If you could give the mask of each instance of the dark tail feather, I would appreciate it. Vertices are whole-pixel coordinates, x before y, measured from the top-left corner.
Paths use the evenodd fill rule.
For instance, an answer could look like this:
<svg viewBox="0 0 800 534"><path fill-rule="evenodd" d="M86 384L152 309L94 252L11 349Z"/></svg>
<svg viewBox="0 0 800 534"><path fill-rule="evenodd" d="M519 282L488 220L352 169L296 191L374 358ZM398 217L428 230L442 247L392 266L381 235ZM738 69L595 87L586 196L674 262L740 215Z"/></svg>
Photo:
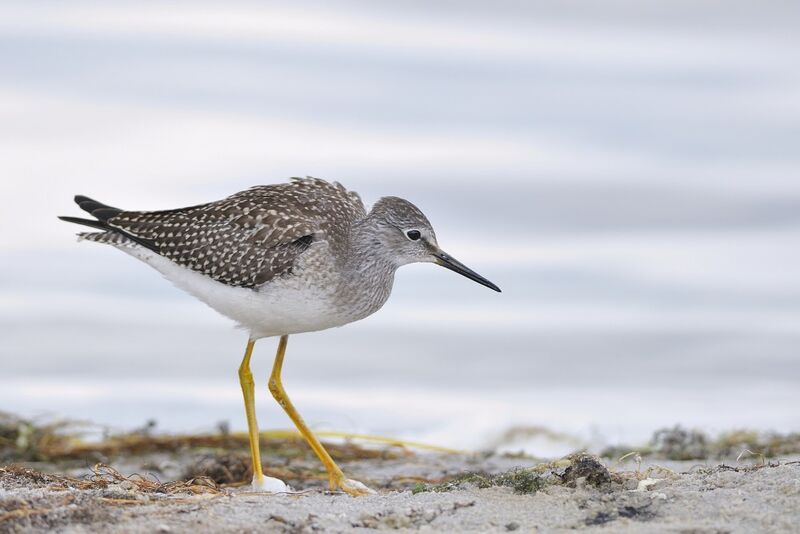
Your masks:
<svg viewBox="0 0 800 534"><path fill-rule="evenodd" d="M138 244L155 252L160 252L155 243L151 240L138 237L120 229L112 227L107 221L122 212L120 209L108 206L81 195L77 195L74 200L81 208L90 213L99 220L94 220L68 216L59 216L58 219L68 222L86 226L104 231L114 232L123 236Z"/></svg>
<svg viewBox="0 0 800 534"><path fill-rule="evenodd" d="M68 222L86 226L97 229L107 231L114 230L105 223L101 221L68 216L58 216L59 219Z"/></svg>
<svg viewBox="0 0 800 534"><path fill-rule="evenodd" d="M75 195L74 200L80 208L89 213L93 216L102 221L106 221L114 217L124 210L109 206L82 195Z"/></svg>

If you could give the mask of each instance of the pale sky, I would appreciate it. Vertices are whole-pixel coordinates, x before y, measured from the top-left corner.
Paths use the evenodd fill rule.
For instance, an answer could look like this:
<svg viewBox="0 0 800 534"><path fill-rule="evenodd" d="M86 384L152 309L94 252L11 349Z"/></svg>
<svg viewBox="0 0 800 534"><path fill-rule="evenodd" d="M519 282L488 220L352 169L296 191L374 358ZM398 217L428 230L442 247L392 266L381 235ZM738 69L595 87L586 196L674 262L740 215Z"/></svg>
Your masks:
<svg viewBox="0 0 800 534"><path fill-rule="evenodd" d="M337 388L324 379L336 375L345 391L376 383L402 391L420 386L475 388L486 375L493 377L494 393L528 395L547 383L553 400L598 376L639 384L652 382L667 393L685 380L707 389L739 387L738 405L749 401L746 388L789 392L775 400L773 425L800 423L781 403L798 401L800 328L800 90L798 8L787 2L557 2L3 2L0 6L0 252L0 357L6 381L23 393L0 399L0 410L43 410L47 399L20 385L42 376L54 387L80 378L88 389L107 379L152 377L181 379L180 354L193 353L190 375L214 388L234 387L242 334L127 256L90 243L75 244L74 229L54 216L79 213L70 200L77 192L126 209L164 209L214 200L246 187L306 174L336 180L361 193L367 205L385 195L404 196L427 212L444 248L504 289L500 296L431 265L402 269L388 307L362 324L292 342L297 351L297 381L322 419L330 415L311 401L313 387ZM566 415L562 424L577 433L603 421L603 403L580 418ZM665 413L663 424L706 421L677 408ZM427 430L400 425L391 432L441 437L433 420ZM531 409L501 421L537 423L541 410ZM153 414L132 405L125 421L142 421ZM83 405L73 405L71 415L107 417ZM350 417L368 431L381 419ZM204 347L193 347L198 328L206 332ZM572 376L560 375L558 361L572 365Z"/></svg>

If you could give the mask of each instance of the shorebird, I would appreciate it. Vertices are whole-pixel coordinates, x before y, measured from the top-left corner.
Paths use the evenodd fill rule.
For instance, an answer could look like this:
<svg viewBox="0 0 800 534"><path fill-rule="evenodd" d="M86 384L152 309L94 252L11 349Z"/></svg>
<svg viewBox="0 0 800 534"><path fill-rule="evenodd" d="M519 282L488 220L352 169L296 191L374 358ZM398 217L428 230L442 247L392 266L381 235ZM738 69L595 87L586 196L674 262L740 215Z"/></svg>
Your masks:
<svg viewBox="0 0 800 534"><path fill-rule="evenodd" d="M340 183L307 177L280 184L256 186L215 202L183 208L161 211L125 211L79 195L73 200L94 218L58 217L65 221L87 226L99 231L78 233L80 239L109 244L152 266L171 282L245 328L249 336L238 374L244 399L253 468L252 488L267 492L289 491L284 481L263 475L259 446L259 436L254 404L254 380L249 365L256 339L279 336L278 349L268 383L269 390L327 469L331 491L338 488L353 496L375 493L364 484L346 477L306 424L288 397L281 381L281 371L289 335L337 327L365 318L381 308L391 293L395 271L402 265L418 262L433 262L499 292L499 288L440 249L433 228L424 214L409 201L395 197L383 197L367 212L358 194L345 189Z"/></svg>

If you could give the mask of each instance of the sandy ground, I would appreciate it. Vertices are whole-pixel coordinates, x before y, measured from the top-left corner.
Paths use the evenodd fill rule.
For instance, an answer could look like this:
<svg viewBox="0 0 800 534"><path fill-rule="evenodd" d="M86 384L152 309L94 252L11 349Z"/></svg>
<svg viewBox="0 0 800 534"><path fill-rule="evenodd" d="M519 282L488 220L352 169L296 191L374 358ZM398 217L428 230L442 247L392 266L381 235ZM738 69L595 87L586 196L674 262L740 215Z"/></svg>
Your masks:
<svg viewBox="0 0 800 534"><path fill-rule="evenodd" d="M0 532L216 533L221 532L343 532L377 530L445 532L558 532L577 529L581 531L714 533L733 532L797 532L800 524L800 460L791 457L766 463L758 459L751 462L654 461L640 465L628 463L618 466L609 461L581 473L575 460L536 470L541 486L522 494L513 488L480 483L481 479L441 485L419 481L447 480L460 472L518 473L537 464L535 460L500 456L418 453L399 458L375 458L351 461L341 464L347 473L379 489L379 495L359 498L324 491L322 480L291 481L298 493L274 495L253 493L246 487L225 487L197 494L197 489L171 492L145 491L129 480L102 478L103 483L88 488L40 473L49 466L30 464L28 468L0 467ZM125 475L157 467L162 477L171 478L181 469L179 455L153 454L114 464ZM74 475L86 475L87 467L71 468Z"/></svg>

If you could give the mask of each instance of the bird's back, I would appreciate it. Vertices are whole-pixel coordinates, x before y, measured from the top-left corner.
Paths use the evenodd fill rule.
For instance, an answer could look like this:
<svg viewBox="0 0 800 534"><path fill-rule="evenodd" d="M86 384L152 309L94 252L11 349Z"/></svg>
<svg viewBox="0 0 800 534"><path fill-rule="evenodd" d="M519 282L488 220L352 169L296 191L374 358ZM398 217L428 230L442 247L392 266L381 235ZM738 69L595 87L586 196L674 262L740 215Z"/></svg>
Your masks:
<svg viewBox="0 0 800 534"><path fill-rule="evenodd" d="M325 241L333 259L347 244L349 225L367 214L358 195L337 184L314 178L295 178L289 183L253 187L216 202L179 209L146 212L117 210L94 202L90 207L101 206L91 211L107 228L107 232L84 234L85 238L96 241L144 247L173 262L228 286L246 288L255 288L292 272L300 257L316 242Z"/></svg>

